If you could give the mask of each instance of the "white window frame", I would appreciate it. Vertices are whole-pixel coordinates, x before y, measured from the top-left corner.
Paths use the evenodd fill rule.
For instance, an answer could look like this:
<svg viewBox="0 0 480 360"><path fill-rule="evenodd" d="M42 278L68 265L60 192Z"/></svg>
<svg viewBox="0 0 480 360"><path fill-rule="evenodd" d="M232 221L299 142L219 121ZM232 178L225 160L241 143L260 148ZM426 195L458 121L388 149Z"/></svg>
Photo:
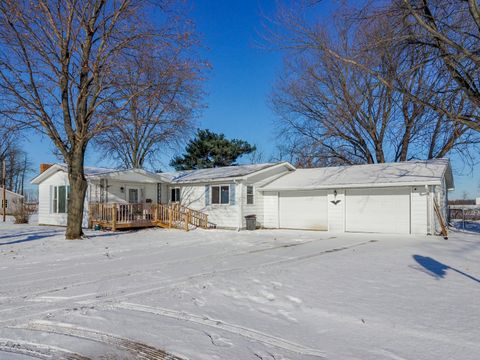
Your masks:
<svg viewBox="0 0 480 360"><path fill-rule="evenodd" d="M218 185L211 185L210 188L210 204L215 205L224 205L222 206L230 205L230 195L231 197L230 190L230 185L228 184L220 184ZM222 203L222 198L221 193L222 187L227 187L228 189L228 202L226 203ZM218 199L218 203L214 202L213 201L213 188L214 188L217 187L219 188L218 193L219 198Z"/></svg>
<svg viewBox="0 0 480 360"><path fill-rule="evenodd" d="M246 188L246 204L249 205L254 205L255 203L255 187L252 185L247 185ZM250 195L248 189L251 188L252 192ZM249 196L251 196L251 203L249 203Z"/></svg>
<svg viewBox="0 0 480 360"><path fill-rule="evenodd" d="M52 199L51 198L52 204L52 213L59 214L64 214L68 213L68 204L70 197L70 186L68 185L55 185L57 186L53 186ZM61 186L65 187L65 211L60 213L59 208L59 201L58 190Z"/></svg>
<svg viewBox="0 0 480 360"><path fill-rule="evenodd" d="M181 192L180 187L173 187L171 188L170 189L170 193L169 198L170 196L170 202L173 203L179 203L181 200ZM172 191L174 191L175 195L175 202L172 198ZM177 197L177 190L178 192L178 200Z"/></svg>
<svg viewBox="0 0 480 360"><path fill-rule="evenodd" d="M137 198L138 202L136 203L140 203L142 202L141 195L141 188L133 186L134 187L126 187L126 192L125 190L126 196L126 202L129 203L130 203L129 194L130 190L136 190L137 192Z"/></svg>

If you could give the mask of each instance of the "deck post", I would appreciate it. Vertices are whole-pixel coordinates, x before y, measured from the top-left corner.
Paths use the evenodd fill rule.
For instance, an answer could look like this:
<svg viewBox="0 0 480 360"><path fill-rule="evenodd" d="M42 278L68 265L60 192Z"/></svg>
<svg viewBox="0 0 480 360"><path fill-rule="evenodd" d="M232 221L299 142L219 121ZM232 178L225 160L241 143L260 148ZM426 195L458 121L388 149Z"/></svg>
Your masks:
<svg viewBox="0 0 480 360"><path fill-rule="evenodd" d="M112 209L112 231L116 231L117 213L117 204L113 204Z"/></svg>
<svg viewBox="0 0 480 360"><path fill-rule="evenodd" d="M172 226L172 215L173 215L172 213L173 211L171 207L169 207L168 212L168 220L169 228L173 227Z"/></svg>
<svg viewBox="0 0 480 360"><path fill-rule="evenodd" d="M185 221L184 228L185 226L185 231L187 231L188 233L189 229L190 214L190 210L189 209L185 212L184 223Z"/></svg>
<svg viewBox="0 0 480 360"><path fill-rule="evenodd" d="M156 205L152 205L153 209L154 212L153 217L155 224L158 220L158 215L159 207L157 203Z"/></svg>

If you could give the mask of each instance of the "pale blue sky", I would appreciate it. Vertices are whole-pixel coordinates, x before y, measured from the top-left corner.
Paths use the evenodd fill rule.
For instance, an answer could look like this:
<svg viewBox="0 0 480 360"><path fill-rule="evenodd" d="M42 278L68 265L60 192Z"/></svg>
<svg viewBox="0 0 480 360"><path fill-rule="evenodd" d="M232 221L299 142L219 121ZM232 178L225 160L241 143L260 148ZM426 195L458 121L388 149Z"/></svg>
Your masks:
<svg viewBox="0 0 480 360"><path fill-rule="evenodd" d="M206 95L205 102L207 106L198 120L198 127L211 129L216 132L223 132L229 137L241 138L257 145L268 159L275 150L275 117L269 106L268 97L276 76L282 69L282 56L279 52L267 50L258 45L262 31L263 13L270 14L274 11L275 0L254 0L234 1L192 0L192 14L202 38L204 46L202 53L213 66L205 84ZM464 167L459 159L452 159L455 175L456 189L451 197L462 197L464 190L472 197L480 196L480 169L478 165L472 170ZM52 145L48 139L41 139L37 136L30 136L25 142L25 149L28 151L36 170L41 162L55 162L56 160L52 154ZM104 161L90 147L85 164L92 165L111 165ZM328 15L332 8L332 1L326 1L323 5L323 15ZM164 159L163 169L167 169L168 159Z"/></svg>

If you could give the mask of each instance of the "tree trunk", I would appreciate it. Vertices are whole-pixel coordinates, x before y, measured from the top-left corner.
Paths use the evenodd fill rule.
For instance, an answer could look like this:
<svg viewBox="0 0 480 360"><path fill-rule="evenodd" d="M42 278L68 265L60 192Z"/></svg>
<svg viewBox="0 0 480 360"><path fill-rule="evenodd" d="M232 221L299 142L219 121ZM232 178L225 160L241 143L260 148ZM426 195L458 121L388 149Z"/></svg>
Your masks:
<svg viewBox="0 0 480 360"><path fill-rule="evenodd" d="M87 182L84 176L84 150L78 150L73 152L68 165L68 173L70 188L70 194L68 204L68 213L67 222L66 239L81 239L83 234L82 225L84 207L84 203L87 187Z"/></svg>

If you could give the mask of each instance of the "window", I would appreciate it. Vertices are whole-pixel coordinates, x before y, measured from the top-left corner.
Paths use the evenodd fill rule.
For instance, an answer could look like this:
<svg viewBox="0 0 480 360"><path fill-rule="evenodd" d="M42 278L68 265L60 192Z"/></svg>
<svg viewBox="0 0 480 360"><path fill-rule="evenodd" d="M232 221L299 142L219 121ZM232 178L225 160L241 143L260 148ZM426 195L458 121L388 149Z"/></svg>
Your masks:
<svg viewBox="0 0 480 360"><path fill-rule="evenodd" d="M128 191L128 202L131 203L135 204L139 203L139 192L138 188L129 188Z"/></svg>
<svg viewBox="0 0 480 360"><path fill-rule="evenodd" d="M2 198L2 206L1 204L2 208L4 207L7 208L8 206L8 199L4 200Z"/></svg>
<svg viewBox="0 0 480 360"><path fill-rule="evenodd" d="M67 212L69 196L70 194L70 187L68 186L54 186L53 188L52 211L54 213L65 213Z"/></svg>
<svg viewBox="0 0 480 360"><path fill-rule="evenodd" d="M254 204L254 187L250 185L248 185L247 188L247 196L246 201L247 199L247 204Z"/></svg>
<svg viewBox="0 0 480 360"><path fill-rule="evenodd" d="M170 198L171 202L180 202L180 188L171 188L171 194Z"/></svg>
<svg viewBox="0 0 480 360"><path fill-rule="evenodd" d="M223 186L212 186L211 189L211 203L214 204L229 204L230 196L230 187L227 185Z"/></svg>

